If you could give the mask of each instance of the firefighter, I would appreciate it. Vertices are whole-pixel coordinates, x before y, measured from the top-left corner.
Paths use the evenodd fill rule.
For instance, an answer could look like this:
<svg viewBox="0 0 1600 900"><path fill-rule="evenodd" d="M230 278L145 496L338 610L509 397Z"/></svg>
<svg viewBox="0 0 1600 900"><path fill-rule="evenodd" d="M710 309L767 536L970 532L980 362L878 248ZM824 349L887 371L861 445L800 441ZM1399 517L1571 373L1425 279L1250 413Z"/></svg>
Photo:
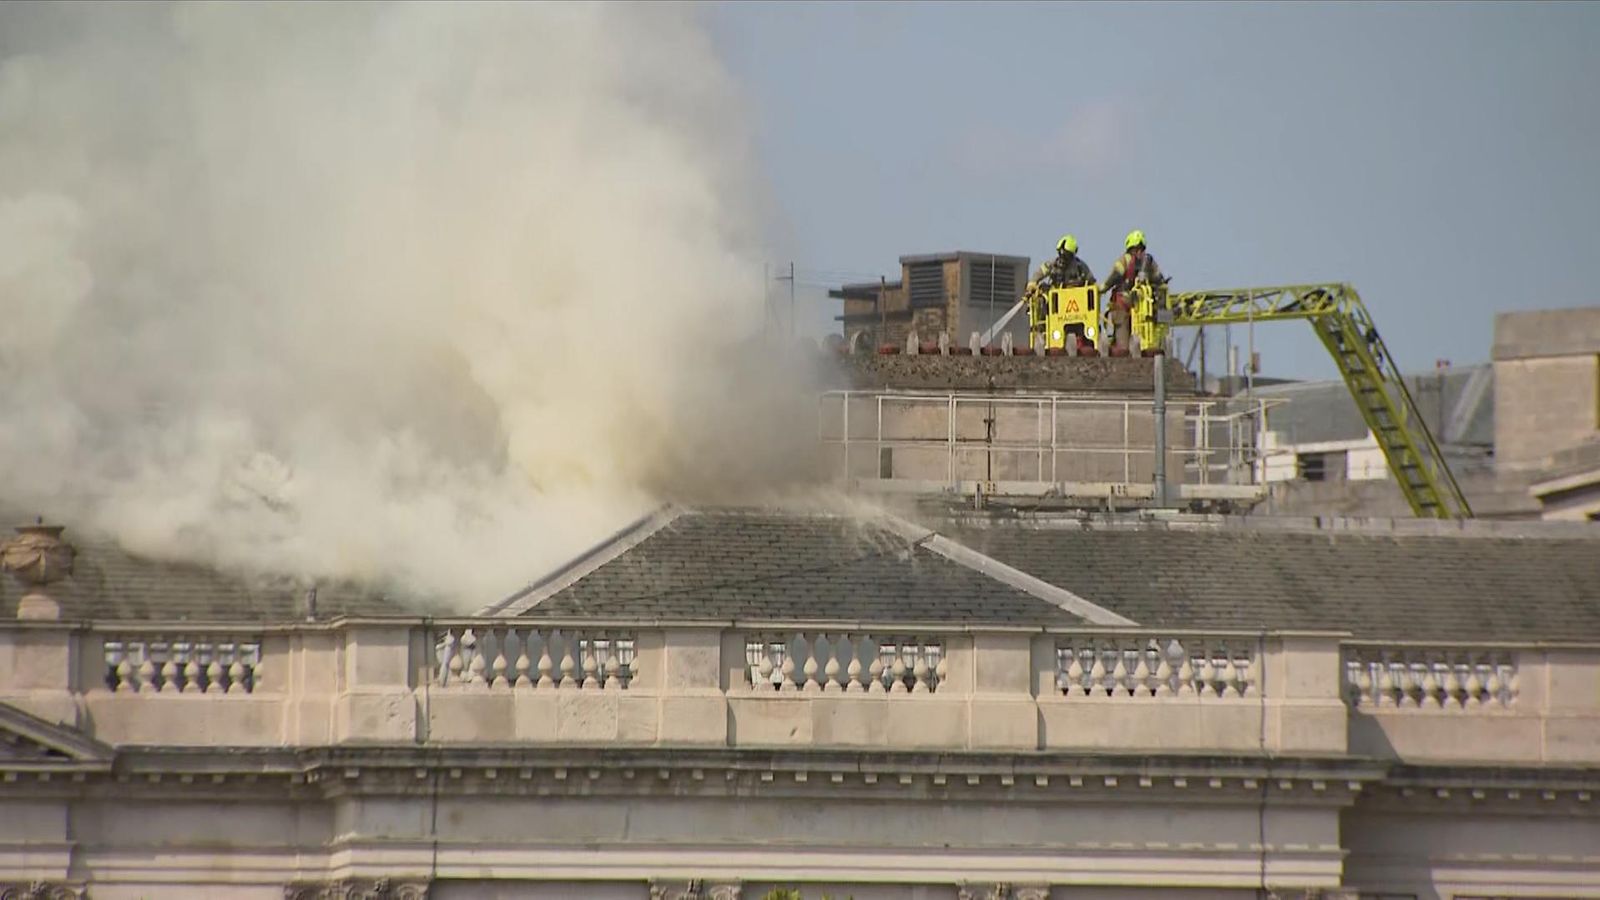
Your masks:
<svg viewBox="0 0 1600 900"><path fill-rule="evenodd" d="M1051 286L1051 269L1049 263L1041 263L1037 271L1034 276L1034 281L1041 291L1048 291Z"/></svg>
<svg viewBox="0 0 1600 900"><path fill-rule="evenodd" d="M1166 282L1153 256L1147 251L1143 231L1133 229L1125 238L1125 252L1115 263L1102 289L1102 295L1110 297L1107 314L1112 326L1113 336L1112 352L1119 354L1128 352L1131 335L1131 313L1133 305L1132 288L1139 283L1148 283L1154 288Z"/></svg>
<svg viewBox="0 0 1600 900"><path fill-rule="evenodd" d="M1047 271L1048 284L1053 287L1077 287L1094 284L1095 279L1089 267L1077 256L1078 244L1073 235L1069 234L1062 237L1056 245L1057 257L1046 267L1041 267Z"/></svg>

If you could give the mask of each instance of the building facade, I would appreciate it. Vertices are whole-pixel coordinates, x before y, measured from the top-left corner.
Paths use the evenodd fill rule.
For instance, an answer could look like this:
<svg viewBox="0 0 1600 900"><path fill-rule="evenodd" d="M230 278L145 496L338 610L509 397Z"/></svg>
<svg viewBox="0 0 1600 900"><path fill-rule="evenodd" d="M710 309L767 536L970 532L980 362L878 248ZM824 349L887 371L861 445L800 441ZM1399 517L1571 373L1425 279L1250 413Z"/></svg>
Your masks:
<svg viewBox="0 0 1600 900"><path fill-rule="evenodd" d="M325 591L312 610L298 593L234 586L213 573L149 563L84 540L67 576L48 542L6 560L24 583L5 587L0 644L0 892L9 897L756 898L779 888L858 898L1600 897L1600 537L1590 525L1268 520L1172 515L1003 518L973 512L904 518L886 513L664 509L473 617L423 617L373 597Z"/></svg>

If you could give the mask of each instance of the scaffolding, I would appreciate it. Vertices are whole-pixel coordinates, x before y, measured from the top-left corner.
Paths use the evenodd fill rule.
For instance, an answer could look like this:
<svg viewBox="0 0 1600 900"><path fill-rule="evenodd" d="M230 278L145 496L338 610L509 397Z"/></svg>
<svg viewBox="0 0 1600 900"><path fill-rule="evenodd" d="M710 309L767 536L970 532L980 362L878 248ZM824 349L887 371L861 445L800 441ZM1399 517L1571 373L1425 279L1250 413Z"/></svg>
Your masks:
<svg viewBox="0 0 1600 900"><path fill-rule="evenodd" d="M835 390L820 395L818 428L829 476L856 489L885 492L1054 498L1064 503L1149 505L1155 500L1156 417L1149 399L1093 397L1060 393L987 395L907 390ZM1166 469L1172 502L1191 507L1251 505L1265 495L1260 475L1268 451L1261 446L1267 409L1282 402L1272 398L1171 399L1166 410Z"/></svg>

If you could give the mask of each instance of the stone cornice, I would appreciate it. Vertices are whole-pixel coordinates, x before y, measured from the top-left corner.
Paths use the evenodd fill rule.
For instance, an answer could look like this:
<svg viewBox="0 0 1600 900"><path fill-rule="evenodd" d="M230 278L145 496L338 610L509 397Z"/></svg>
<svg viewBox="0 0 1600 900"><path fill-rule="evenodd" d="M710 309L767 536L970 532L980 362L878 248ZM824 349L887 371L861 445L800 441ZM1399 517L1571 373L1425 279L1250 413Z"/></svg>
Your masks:
<svg viewBox="0 0 1600 900"><path fill-rule="evenodd" d="M103 792L167 796L217 792L311 799L356 795L415 795L446 784L454 794L647 796L661 794L808 796L816 795L1051 802L1063 799L1178 802L1236 801L1245 795L1274 802L1346 804L1365 794L1367 803L1486 802L1600 812L1600 769L1449 764L1417 765L1360 757L1179 754L1018 753L538 746L494 745L465 746L347 745L293 749L123 747L91 765L49 770L0 764L0 779L9 791L34 796L91 795Z"/></svg>

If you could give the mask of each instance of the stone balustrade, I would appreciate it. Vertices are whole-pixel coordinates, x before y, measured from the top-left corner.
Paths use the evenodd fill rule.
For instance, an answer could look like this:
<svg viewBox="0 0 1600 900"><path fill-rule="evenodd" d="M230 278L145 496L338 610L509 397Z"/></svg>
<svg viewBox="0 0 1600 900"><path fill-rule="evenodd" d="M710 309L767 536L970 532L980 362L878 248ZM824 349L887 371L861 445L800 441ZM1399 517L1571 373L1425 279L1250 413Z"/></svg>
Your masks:
<svg viewBox="0 0 1600 900"><path fill-rule="evenodd" d="M489 744L958 750L1346 754L1415 760L1469 759L1518 764L1600 762L1600 646L1426 646L1358 642L1338 633L1187 633L1169 630L729 622L682 623L376 618L262 626L22 621L0 625L0 700L113 744L296 746L383 742L437 745Z"/></svg>
<svg viewBox="0 0 1600 900"><path fill-rule="evenodd" d="M1515 653L1507 649L1435 648L1352 646L1345 649L1346 676L1351 705L1361 707L1487 711L1508 709L1516 703L1521 689Z"/></svg>
<svg viewBox="0 0 1600 900"><path fill-rule="evenodd" d="M126 637L109 635L102 641L107 686L117 693L252 693L261 668L261 647L259 639L179 635L169 636L136 634Z"/></svg>
<svg viewBox="0 0 1600 900"><path fill-rule="evenodd" d="M603 632L575 631L552 628L501 626L480 623L440 628L433 633L435 683L441 687L534 688L626 689L631 681L636 640L630 631Z"/></svg>
<svg viewBox="0 0 1600 900"><path fill-rule="evenodd" d="M884 637L844 633L783 633L748 635L745 641L749 684L755 691L851 692L866 693L934 693L949 674L942 640L937 637Z"/></svg>
<svg viewBox="0 0 1600 900"><path fill-rule="evenodd" d="M1257 691L1255 637L1183 637L1140 634L1112 635L1101 634L1061 638L1057 643L1057 685L1063 697L1091 699L1150 698L1246 699Z"/></svg>

